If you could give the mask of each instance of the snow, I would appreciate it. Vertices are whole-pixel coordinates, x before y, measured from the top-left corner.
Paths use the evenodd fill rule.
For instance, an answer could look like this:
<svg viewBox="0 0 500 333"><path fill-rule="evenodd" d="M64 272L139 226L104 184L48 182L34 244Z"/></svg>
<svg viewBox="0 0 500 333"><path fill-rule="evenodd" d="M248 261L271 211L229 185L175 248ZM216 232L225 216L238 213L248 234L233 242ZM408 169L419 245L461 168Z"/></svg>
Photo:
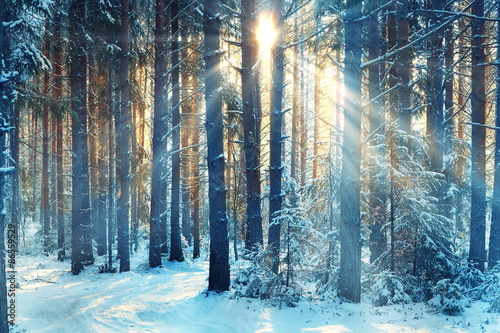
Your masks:
<svg viewBox="0 0 500 333"><path fill-rule="evenodd" d="M59 332L196 332L287 332L361 332L365 333L376 332L500 332L499 314L484 313L489 304L485 302L475 302L459 316L451 317L437 313L423 303L387 306L378 308L366 303L357 304L341 303L335 299L304 299L294 308L271 306L267 300L239 298L230 292L219 295L206 292L208 269L208 262L204 260L188 261L181 263L164 262L165 268L147 269L147 249L141 249L139 254L132 256L132 272L111 274L98 272L98 265L89 268L77 277L69 273L69 261L59 262L52 257L40 256L36 257L17 255L17 281L21 288L16 292L17 315L15 332L25 330L30 333Z"/></svg>

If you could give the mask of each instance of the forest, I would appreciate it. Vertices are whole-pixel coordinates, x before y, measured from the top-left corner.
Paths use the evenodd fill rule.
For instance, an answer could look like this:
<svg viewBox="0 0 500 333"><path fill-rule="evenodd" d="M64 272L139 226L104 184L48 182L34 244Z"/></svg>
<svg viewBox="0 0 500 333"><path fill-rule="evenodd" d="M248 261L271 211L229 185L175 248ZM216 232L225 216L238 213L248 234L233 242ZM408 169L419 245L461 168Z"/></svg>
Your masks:
<svg viewBox="0 0 500 333"><path fill-rule="evenodd" d="M347 332L424 332L499 332L500 318L500 137L500 0L0 0L0 325L0 332ZM231 324L226 321L247 316L252 309L257 319ZM186 314L191 311L203 313L200 325ZM311 319L299 320L305 311Z"/></svg>

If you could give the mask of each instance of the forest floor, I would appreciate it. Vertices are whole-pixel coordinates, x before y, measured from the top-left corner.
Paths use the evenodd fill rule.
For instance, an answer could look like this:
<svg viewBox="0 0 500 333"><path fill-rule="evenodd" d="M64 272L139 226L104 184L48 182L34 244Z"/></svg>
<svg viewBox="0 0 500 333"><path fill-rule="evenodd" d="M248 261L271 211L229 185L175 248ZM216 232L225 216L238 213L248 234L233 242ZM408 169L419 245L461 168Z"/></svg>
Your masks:
<svg viewBox="0 0 500 333"><path fill-rule="evenodd" d="M294 308L271 306L267 300L237 298L230 292L219 295L206 292L209 261L202 259L180 263L163 262L165 267L152 269L147 267L147 251L143 250L132 256L132 272L118 274L100 273L96 264L77 276L70 275L69 269L70 261L60 262L49 256L27 256L19 255L16 261L18 290L16 296L16 325L14 332L40 333L77 332L145 332L178 333L233 332L237 333L252 332L351 332L355 333L386 332L500 332L500 315L483 312L489 304L476 301L459 316L451 317L437 313L424 304L415 304L400 306L375 307L367 303L356 304L340 303L336 300L303 300Z"/></svg>

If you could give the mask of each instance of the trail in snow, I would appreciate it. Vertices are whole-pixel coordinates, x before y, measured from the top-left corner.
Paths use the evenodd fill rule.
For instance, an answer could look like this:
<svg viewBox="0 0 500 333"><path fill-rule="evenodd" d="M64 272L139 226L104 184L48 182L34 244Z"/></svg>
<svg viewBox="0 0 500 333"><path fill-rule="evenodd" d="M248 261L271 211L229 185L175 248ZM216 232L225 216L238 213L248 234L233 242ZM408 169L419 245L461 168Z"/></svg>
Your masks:
<svg viewBox="0 0 500 333"><path fill-rule="evenodd" d="M32 333L126 332L199 333L226 332L231 333L260 332L355 332L417 332L421 333L438 332L500 332L499 315L483 313L487 303L477 302L461 316L451 317L435 314L422 304L376 308L368 304L340 304L333 301L302 301L297 308L282 308L272 307L265 301L250 299L232 299L227 292L222 295L206 294L208 263L204 261L177 263L164 262L165 268L146 269L147 258L144 254L133 257L132 272L118 274L99 274L95 266L77 276L69 274L69 262L61 263L49 257L19 257L18 272L20 288L17 295L17 329Z"/></svg>

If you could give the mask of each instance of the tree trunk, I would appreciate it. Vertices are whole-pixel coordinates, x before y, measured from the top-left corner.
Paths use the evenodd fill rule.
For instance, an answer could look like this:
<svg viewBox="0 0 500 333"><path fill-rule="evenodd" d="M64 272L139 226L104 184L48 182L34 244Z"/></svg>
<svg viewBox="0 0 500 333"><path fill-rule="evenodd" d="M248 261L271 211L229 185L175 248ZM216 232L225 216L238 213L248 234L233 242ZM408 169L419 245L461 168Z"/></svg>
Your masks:
<svg viewBox="0 0 500 333"><path fill-rule="evenodd" d="M486 220L486 177L485 164L486 160L485 151L485 144L486 134L485 127L474 125L472 126L471 141L471 207L470 246L469 259L477 269L483 271L486 257L485 244ZM471 119L472 123L483 125L485 122L485 102L486 98L485 89L485 56L483 47L484 41L484 21L480 19L473 19L471 23L472 49L472 53L471 57L472 63L471 74L472 72L471 82L473 82L471 96L471 108L472 112ZM483 17L484 13L484 0L477 0L473 3L471 12L473 16Z"/></svg>
<svg viewBox="0 0 500 333"><path fill-rule="evenodd" d="M490 230L489 247L488 268L491 269L499 263L500 259L500 130L495 130L495 153L494 155L495 159L494 180L493 191L491 221ZM500 23L497 21L497 37L496 35L497 43L497 84L496 88L497 92L496 99L496 127L500 127ZM500 17L500 12L499 10L496 17ZM498 5L500 10L500 3Z"/></svg>
<svg viewBox="0 0 500 333"><path fill-rule="evenodd" d="M299 58L298 45L296 44L293 48L293 81L292 104L292 121L291 146L291 164L290 168L291 174L291 178L296 181L298 181L296 173L297 167L297 152L298 134L299 106ZM295 16L294 21L295 43L298 41L298 18Z"/></svg>
<svg viewBox="0 0 500 333"><path fill-rule="evenodd" d="M150 267L156 267L161 265L161 239L159 231L161 227L161 204L162 198L161 194L162 180L162 160L164 146L163 142L164 130L163 122L164 94L165 84L164 80L165 70L164 58L165 42L163 30L164 24L164 0L156 0L155 33L155 56L154 93L153 145L152 166L151 201L150 227L149 263Z"/></svg>
<svg viewBox="0 0 500 333"><path fill-rule="evenodd" d="M189 148L191 135L190 128L192 125L192 120L193 104L190 99L188 90L190 86L189 77L189 66L187 62L188 56L187 49L184 49L181 53L183 63L181 67L182 71L182 101L182 112L183 116L182 123L182 156L182 182L181 187L182 195L182 234L190 246L192 245L190 212L191 210L189 198L189 179L192 168L198 166L193 166L193 162L191 158L191 148ZM186 27L182 29L182 39L183 45L187 45L189 43L188 36L188 31Z"/></svg>
<svg viewBox="0 0 500 333"><path fill-rule="evenodd" d="M107 224L106 203L107 176L106 172L108 168L106 164L105 152L106 140L109 139L108 127L106 122L110 121L109 116L105 119L101 118L101 124L99 135L99 147L98 160L97 164L99 177L98 178L98 210L97 214L99 222L97 224L97 254L100 256L107 254ZM103 64L100 62L98 72L98 82L103 85L99 87L101 92L98 104L98 111L101 115L105 115L108 111L106 105L111 103L111 99L108 95L107 85L111 84L106 78L106 72Z"/></svg>
<svg viewBox="0 0 500 333"><path fill-rule="evenodd" d="M73 155L72 160L73 173L72 188L72 264L72 274L79 274L83 269L83 265L93 263L93 258L91 242L91 229L90 212L88 166L87 125L86 86L86 58L84 34L80 29L85 25L85 0L75 0L72 4L70 10L70 37L74 44L73 57L70 70L70 79L71 91L73 99L72 106L73 111L72 126Z"/></svg>
<svg viewBox="0 0 500 333"><path fill-rule="evenodd" d="M174 0L171 5L171 25L172 41L171 45L172 49L171 60L172 68L171 72L172 88L172 150L173 150L172 159L171 210L171 236L170 261L184 261L182 246L180 224L180 144L180 106L179 71L179 53L178 34L179 30L178 11L178 1Z"/></svg>
<svg viewBox="0 0 500 333"><path fill-rule="evenodd" d="M209 283L208 290L219 291L229 290L230 281L229 262L229 248L226 203L224 171L223 130L222 107L222 95L220 89L221 84L220 61L220 18L217 0L203 0L205 47L204 53L205 63L205 86L207 145L208 153L207 157L209 182L210 238L210 254Z"/></svg>
<svg viewBox="0 0 500 333"><path fill-rule="evenodd" d="M116 163L113 152L115 151L114 144L114 136L113 125L114 123L113 114L116 114L114 106L114 100L112 92L112 74L113 68L110 61L108 75L108 87L107 85L109 99L108 112L108 172L109 176L108 191L108 224L107 228L108 246L108 266L111 270L112 264L112 247L114 243L114 237L115 233L114 229L115 221L115 192L116 180L115 171Z"/></svg>
<svg viewBox="0 0 500 333"><path fill-rule="evenodd" d="M128 70L128 36L129 14L129 0L121 0L121 21L119 45L121 50L120 55L120 62L119 83L121 91L121 99L119 115L119 127L117 128L119 135L118 149L120 170L119 174L120 190L117 202L118 210L117 216L119 245L118 252L120 259L120 272L125 272L130 270L129 231L130 193L130 131L129 93Z"/></svg>
<svg viewBox="0 0 500 333"><path fill-rule="evenodd" d="M42 149L42 172L41 195L42 225L42 231L44 239L44 252L48 252L50 249L50 240L49 236L51 223L50 219L49 202L49 180L50 176L49 171L49 103L49 96L50 78L47 70L44 75L44 87L43 92L45 101L43 105L43 126ZM48 37L47 38L45 56L50 59L49 51Z"/></svg>
<svg viewBox="0 0 500 333"><path fill-rule="evenodd" d="M256 27L256 21L255 17L256 7L256 0L244 0L242 3L242 13L241 17L242 33L242 64L241 79L242 89L243 111L244 142L245 152L245 170L247 183L246 190L246 208L248 235L248 241L246 245L247 250L253 250L258 246L263 244L262 229L261 198L260 163L260 126L261 118L256 104L256 88L254 83L257 79L255 69L257 61L257 46L258 44L255 31Z"/></svg>
<svg viewBox="0 0 500 333"><path fill-rule="evenodd" d="M93 53L89 51L88 58L88 67L89 83L87 88L88 90L88 101L89 123L88 127L89 149L89 158L90 190L91 218L93 222L92 234L95 240L98 236L97 232L100 228L101 221L98 217L98 169L97 165L98 157L97 136L98 130L98 124L97 120L95 92L96 87L95 62Z"/></svg>
<svg viewBox="0 0 500 333"><path fill-rule="evenodd" d="M372 222L369 226L371 232L369 237L370 257L371 264L386 251L387 240L382 230L385 223L386 211L385 207L386 203L385 189L387 185L385 181L385 177L381 176L382 172L382 168L374 166L371 170L369 187L370 191L369 203ZM376 64L368 68L368 75L369 79L368 86L369 100L371 101L369 107L369 129L371 133L376 132L383 123L383 115L381 114L380 101L374 99L381 94L380 83L380 65ZM375 13L370 15L367 21L367 28L369 37L368 46L369 60L378 58L380 54L380 30L378 20L378 15ZM373 146L376 147L383 143L383 138L374 138L372 142ZM377 4L371 0L371 9L374 10ZM375 158L383 158L384 151L379 151L380 156ZM380 134L384 133L381 130Z"/></svg>
<svg viewBox="0 0 500 333"><path fill-rule="evenodd" d="M361 245L360 238L361 234L360 213L360 189L361 185L360 178L361 138L361 116L362 112L361 105L361 45L362 21L360 21L362 0L352 0L347 4L345 26L345 35L350 37L345 44L345 53L351 55L344 60L344 78L346 95L344 103L344 127L342 161L341 186L343 190L340 192L341 208L340 234L341 250L339 285L340 295L353 302L360 303L361 285Z"/></svg>
<svg viewBox="0 0 500 333"><path fill-rule="evenodd" d="M282 0L273 0L272 20L277 34L277 39L272 48L272 77L271 98L270 161L270 172L269 176L270 182L269 217L269 224L268 245L271 255L271 271L278 275L280 260L279 256L280 248L280 241L281 223L279 219L282 206L282 197L281 193L282 181L282 161L281 157L282 143L282 136L281 132L282 122L282 109L284 66L284 50L282 46L283 38L283 33L282 29L283 23L283 19L281 13L283 5Z"/></svg>
<svg viewBox="0 0 500 333"><path fill-rule="evenodd" d="M56 179L57 185L57 208L58 260L63 261L66 255L65 250L65 237L64 196L64 175L63 156L64 152L63 147L63 117L61 99L63 91L62 78L62 56L61 15L58 11L55 17L55 30L54 35L55 39L54 60L54 83L53 96L57 104L56 125L56 143L57 157L56 155L57 173ZM60 4L60 0L57 0L56 6Z"/></svg>

